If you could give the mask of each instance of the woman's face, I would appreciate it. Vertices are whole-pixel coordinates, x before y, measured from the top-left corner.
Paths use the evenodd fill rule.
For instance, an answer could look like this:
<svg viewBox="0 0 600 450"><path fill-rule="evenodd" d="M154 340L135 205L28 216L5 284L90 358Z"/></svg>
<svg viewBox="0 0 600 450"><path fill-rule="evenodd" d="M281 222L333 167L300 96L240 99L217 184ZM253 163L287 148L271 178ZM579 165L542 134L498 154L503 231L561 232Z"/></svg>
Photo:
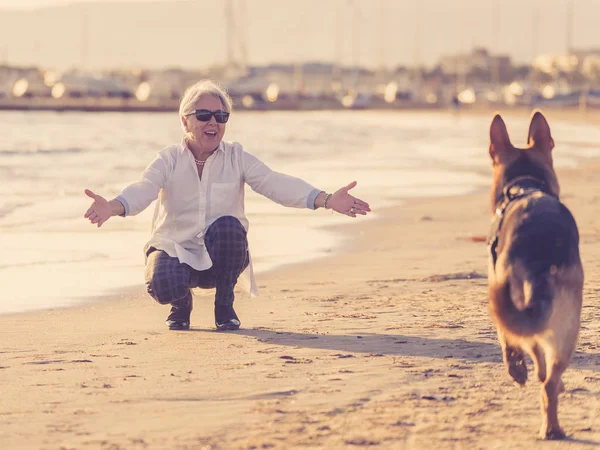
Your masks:
<svg viewBox="0 0 600 450"><path fill-rule="evenodd" d="M185 127L194 143L198 146L201 151L206 152L212 151L217 148L224 136L226 125L225 123L218 123L213 114L207 122L199 121L194 114L183 118ZM195 109L198 110L202 109L212 111L226 111L219 98L211 94L201 95L195 105Z"/></svg>

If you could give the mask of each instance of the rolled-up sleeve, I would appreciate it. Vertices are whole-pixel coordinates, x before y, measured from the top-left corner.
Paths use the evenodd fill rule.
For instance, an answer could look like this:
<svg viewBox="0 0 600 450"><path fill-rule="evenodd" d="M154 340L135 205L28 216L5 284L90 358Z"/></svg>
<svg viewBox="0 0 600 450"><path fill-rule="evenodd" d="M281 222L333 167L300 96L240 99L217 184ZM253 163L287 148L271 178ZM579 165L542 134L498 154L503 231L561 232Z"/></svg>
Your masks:
<svg viewBox="0 0 600 450"><path fill-rule="evenodd" d="M241 162L244 180L254 191L281 205L289 207L304 208L314 209L314 201L320 190L301 179L277 172L272 170L266 165L253 155L241 150Z"/></svg>
<svg viewBox="0 0 600 450"><path fill-rule="evenodd" d="M322 192L325 192L316 188L312 190L307 199L307 208L315 210L315 201L317 196Z"/></svg>
<svg viewBox="0 0 600 450"><path fill-rule="evenodd" d="M116 198L119 201L123 204L125 211L124 216L134 215L138 214L148 207L158 196L160 191L164 186L168 171L168 163L165 155L161 153L153 160L143 172L139 180L133 183L122 190Z"/></svg>
<svg viewBox="0 0 600 450"><path fill-rule="evenodd" d="M122 217L125 217L132 214L130 214L130 209L129 205L127 201L122 195L119 195L114 199L120 202L123 206L124 210L123 214L119 215Z"/></svg>

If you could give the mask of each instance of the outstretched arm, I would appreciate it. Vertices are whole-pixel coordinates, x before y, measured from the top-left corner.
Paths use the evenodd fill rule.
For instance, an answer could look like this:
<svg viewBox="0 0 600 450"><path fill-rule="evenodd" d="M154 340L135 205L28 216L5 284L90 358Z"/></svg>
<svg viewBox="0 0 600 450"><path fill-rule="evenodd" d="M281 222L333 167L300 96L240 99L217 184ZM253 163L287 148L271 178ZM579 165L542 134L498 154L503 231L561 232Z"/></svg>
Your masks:
<svg viewBox="0 0 600 450"><path fill-rule="evenodd" d="M84 216L99 227L111 217L116 215L123 216L136 215L142 211L153 201L157 198L160 190L164 185L168 168L168 164L163 154L159 154L142 173L140 180L128 186L114 199L109 201L89 190L85 189L85 194L94 200L91 206L86 212Z"/></svg>
<svg viewBox="0 0 600 450"><path fill-rule="evenodd" d="M302 179L274 171L253 155L242 151L241 160L244 181L256 192L283 206L302 208L313 208L314 198L319 192L319 190Z"/></svg>
<svg viewBox="0 0 600 450"><path fill-rule="evenodd" d="M349 190L353 188L358 184L354 181L346 186L339 189L334 194L329 194L322 192L315 198L315 208L324 207L327 209L331 209L341 214L347 215L351 217L356 217L357 214L361 215L365 215L372 210L370 210L369 204L349 194Z"/></svg>
<svg viewBox="0 0 600 450"><path fill-rule="evenodd" d="M273 171L256 157L246 152L242 152L242 162L245 181L251 186L253 190L285 206L316 208L324 207L355 218L357 214L366 215L370 210L369 204L349 194L349 191L357 185L355 181L331 194L320 192L314 199L314 204L307 205L306 202L312 202L310 193L318 190L301 179L293 177Z"/></svg>
<svg viewBox="0 0 600 450"><path fill-rule="evenodd" d="M125 209L122 203L116 199L114 200L108 201L101 196L96 194L90 190L86 189L84 194L95 200L85 213L84 217L89 219L92 224L97 224L98 227L102 226L111 216L122 215L125 213Z"/></svg>

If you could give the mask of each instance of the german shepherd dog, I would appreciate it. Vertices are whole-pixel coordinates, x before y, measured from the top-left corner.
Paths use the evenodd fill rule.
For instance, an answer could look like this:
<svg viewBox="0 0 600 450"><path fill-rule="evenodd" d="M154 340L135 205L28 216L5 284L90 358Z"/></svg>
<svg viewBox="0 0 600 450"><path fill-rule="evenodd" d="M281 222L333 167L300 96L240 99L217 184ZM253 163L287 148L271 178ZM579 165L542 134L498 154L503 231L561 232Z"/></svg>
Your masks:
<svg viewBox="0 0 600 450"><path fill-rule="evenodd" d="M552 152L554 144L548 123L540 111L534 111L530 123L527 147L522 149L512 146L504 121L498 114L491 123L489 153L493 163L493 182L491 192L492 227L489 243L489 306L503 352L503 359L509 375L518 385L524 385L527 379L527 369L524 359L525 352L530 355L534 363L537 377L541 383L542 424L539 436L544 439L561 439L566 436L559 425L557 413L558 397L565 390L561 377L571 359L579 333L584 275L579 252L579 236L576 223L570 212L559 200L559 184L553 167Z"/></svg>

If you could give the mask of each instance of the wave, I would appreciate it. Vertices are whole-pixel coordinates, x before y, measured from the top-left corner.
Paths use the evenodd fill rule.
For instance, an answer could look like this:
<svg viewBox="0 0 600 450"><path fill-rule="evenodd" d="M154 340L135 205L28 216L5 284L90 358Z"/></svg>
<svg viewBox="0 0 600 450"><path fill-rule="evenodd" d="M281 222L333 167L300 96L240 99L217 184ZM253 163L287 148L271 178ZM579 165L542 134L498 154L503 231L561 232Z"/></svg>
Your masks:
<svg viewBox="0 0 600 450"><path fill-rule="evenodd" d="M30 206L34 204L33 202L25 202L21 203L9 203L3 206L0 206L0 218L2 218L20 208Z"/></svg>
<svg viewBox="0 0 600 450"><path fill-rule="evenodd" d="M598 149L600 148L600 144L597 142L575 141L565 140L560 141L561 146L566 146L566 145L579 149Z"/></svg>
<svg viewBox="0 0 600 450"><path fill-rule="evenodd" d="M84 152L85 150L76 146L71 148L44 149L25 149L21 150L11 149L0 149L0 156L7 155L5 156L24 155L33 155L40 154L44 155L53 154L76 154Z"/></svg>
<svg viewBox="0 0 600 450"><path fill-rule="evenodd" d="M111 255L100 253L92 253L89 255L84 255L78 258L77 257L68 259L52 260L33 261L24 263L0 264L0 270L28 267L44 265L54 265L67 264L88 262L93 261L104 260L108 259Z"/></svg>

